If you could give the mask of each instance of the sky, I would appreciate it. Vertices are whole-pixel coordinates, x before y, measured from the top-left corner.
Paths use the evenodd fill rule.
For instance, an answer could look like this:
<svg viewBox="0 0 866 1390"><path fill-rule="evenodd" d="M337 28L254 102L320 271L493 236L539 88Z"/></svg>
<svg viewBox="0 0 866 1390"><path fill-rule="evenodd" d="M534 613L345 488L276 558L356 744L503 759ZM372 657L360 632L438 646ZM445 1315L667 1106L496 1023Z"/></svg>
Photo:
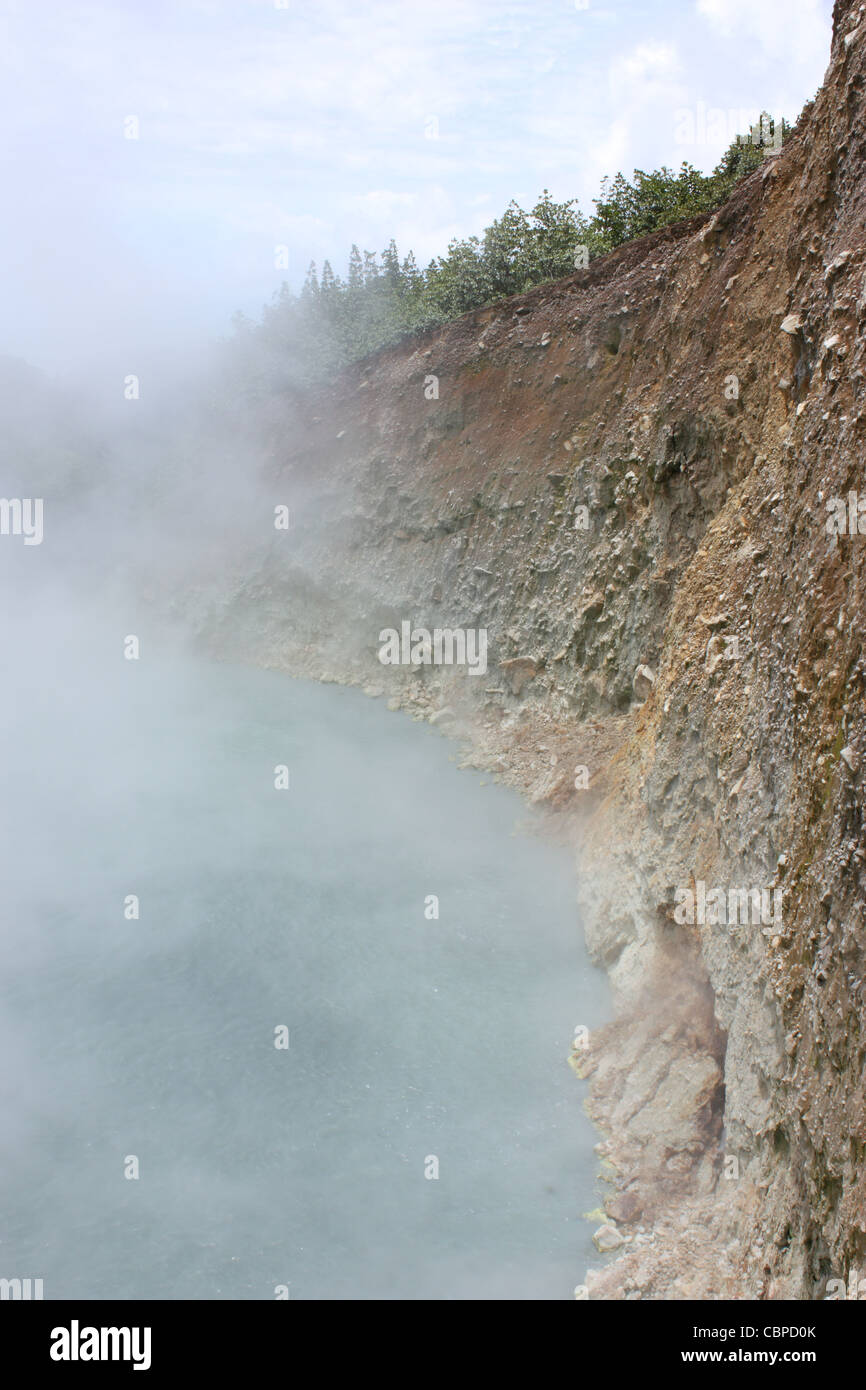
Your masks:
<svg viewBox="0 0 866 1390"><path fill-rule="evenodd" d="M748 116L763 108L793 120L820 85L829 55L832 0L369 0L40 0L0 0L0 156L5 212L0 222L0 350L65 378L83 370L122 375L193 357L228 328L236 309L255 317L284 279L299 289L311 259L344 274L351 244L379 252L394 237L402 254L411 249L423 265L452 239L478 233L514 199L530 208L544 187L557 199L577 198L588 214L603 175L687 161L710 170Z"/></svg>

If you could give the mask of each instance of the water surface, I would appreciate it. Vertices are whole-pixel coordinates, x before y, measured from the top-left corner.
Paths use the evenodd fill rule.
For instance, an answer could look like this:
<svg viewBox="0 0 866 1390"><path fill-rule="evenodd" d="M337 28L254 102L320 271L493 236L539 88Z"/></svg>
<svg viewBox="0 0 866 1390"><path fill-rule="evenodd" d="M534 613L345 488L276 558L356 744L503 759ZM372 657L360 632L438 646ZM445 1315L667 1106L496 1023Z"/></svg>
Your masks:
<svg viewBox="0 0 866 1390"><path fill-rule="evenodd" d="M292 1299L568 1299L595 1254L581 1213L597 1205L595 1133L582 1112L583 1088L565 1063L575 1025L599 1023L608 1010L603 978L587 962L576 919L569 854L519 829L529 814L517 795L454 766L454 748L440 734L350 690L167 656L124 662L113 634L103 644L57 639L49 661L8 664L4 746L7 862L0 999L4 1056L0 1276L43 1278L46 1297L271 1299L286 1284ZM276 790L274 768L289 768L289 790ZM424 916L429 895L439 897L439 919ZM138 920L123 914L131 894L140 900ZM289 1049L274 1047L278 1027L288 1028Z"/></svg>

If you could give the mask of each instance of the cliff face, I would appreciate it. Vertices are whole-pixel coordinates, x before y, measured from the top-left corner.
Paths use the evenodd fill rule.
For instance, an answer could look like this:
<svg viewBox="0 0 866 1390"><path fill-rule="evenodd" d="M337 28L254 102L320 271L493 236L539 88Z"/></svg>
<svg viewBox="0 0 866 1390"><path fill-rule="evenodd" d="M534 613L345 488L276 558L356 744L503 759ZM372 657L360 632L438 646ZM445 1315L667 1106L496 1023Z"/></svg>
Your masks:
<svg viewBox="0 0 866 1390"><path fill-rule="evenodd" d="M292 507L292 524L257 569L228 587L209 619L209 641L266 663L360 684L429 716L469 742L469 756L549 806L578 848L587 941L614 981L619 1016L574 1060L592 1080L591 1103L617 1174L608 1207L628 1242L616 1263L588 1279L591 1297L825 1297L826 1283L866 1264L863 766L866 750L863 547L855 505L866 492L864 461L866 107L866 9L839 0L826 83L782 151L766 160L721 211L631 244L569 278L472 315L360 365L315 401L288 438L274 434L274 499ZM489 669L382 666L379 633L409 620L414 628L486 628ZM731 907L732 891L765 889L765 913Z"/></svg>

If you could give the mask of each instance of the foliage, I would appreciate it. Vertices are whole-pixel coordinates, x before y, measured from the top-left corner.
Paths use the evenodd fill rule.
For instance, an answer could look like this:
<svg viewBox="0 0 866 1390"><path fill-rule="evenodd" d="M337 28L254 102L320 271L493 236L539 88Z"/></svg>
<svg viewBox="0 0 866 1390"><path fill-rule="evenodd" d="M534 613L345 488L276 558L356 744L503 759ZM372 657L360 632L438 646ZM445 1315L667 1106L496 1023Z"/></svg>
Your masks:
<svg viewBox="0 0 866 1390"><path fill-rule="evenodd" d="M765 112L748 136L735 139L712 174L705 175L685 161L676 172L665 166L649 173L635 169L631 182L621 173L603 180L594 215L586 220L574 200L556 203L546 189L530 212L513 202L480 236L452 240L446 253L421 271L411 251L402 261L393 239L381 255L352 246L345 281L324 261L320 276L312 263L300 293L294 296L285 282L256 326L240 315L235 318L236 345L242 346L262 390L312 379L407 336L455 318L471 310L572 273L577 246L585 246L591 259L665 226L722 205L738 183L762 163L765 145L777 138L770 118ZM781 121L781 140L788 138L791 126Z"/></svg>

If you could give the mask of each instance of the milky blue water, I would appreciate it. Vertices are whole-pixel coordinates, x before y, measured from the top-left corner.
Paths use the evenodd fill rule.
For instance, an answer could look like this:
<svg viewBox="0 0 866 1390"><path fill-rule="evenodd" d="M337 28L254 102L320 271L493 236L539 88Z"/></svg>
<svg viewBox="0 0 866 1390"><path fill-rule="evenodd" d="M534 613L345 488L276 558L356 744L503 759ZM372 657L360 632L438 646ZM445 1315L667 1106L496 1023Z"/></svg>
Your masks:
<svg viewBox="0 0 866 1390"><path fill-rule="evenodd" d="M433 730L349 690L143 650L138 663L120 659L119 633L107 632L79 641L46 638L40 658L6 660L3 740L5 861L0 990L2 1093L0 1276L43 1278L45 1297L273 1299L279 1285L294 1299L568 1299L594 1255L584 1212L598 1204L594 1132L582 1112L583 1087L566 1064L574 1027L600 1022L609 1012L603 979L584 955L569 853L519 829L529 812L515 794L454 765L454 746ZM277 765L288 768L289 790L274 788ZM438 896L438 920L424 914L429 895ZM139 898L139 917L124 915L129 895ZM274 1047L279 1028L288 1029L288 1049Z"/></svg>

